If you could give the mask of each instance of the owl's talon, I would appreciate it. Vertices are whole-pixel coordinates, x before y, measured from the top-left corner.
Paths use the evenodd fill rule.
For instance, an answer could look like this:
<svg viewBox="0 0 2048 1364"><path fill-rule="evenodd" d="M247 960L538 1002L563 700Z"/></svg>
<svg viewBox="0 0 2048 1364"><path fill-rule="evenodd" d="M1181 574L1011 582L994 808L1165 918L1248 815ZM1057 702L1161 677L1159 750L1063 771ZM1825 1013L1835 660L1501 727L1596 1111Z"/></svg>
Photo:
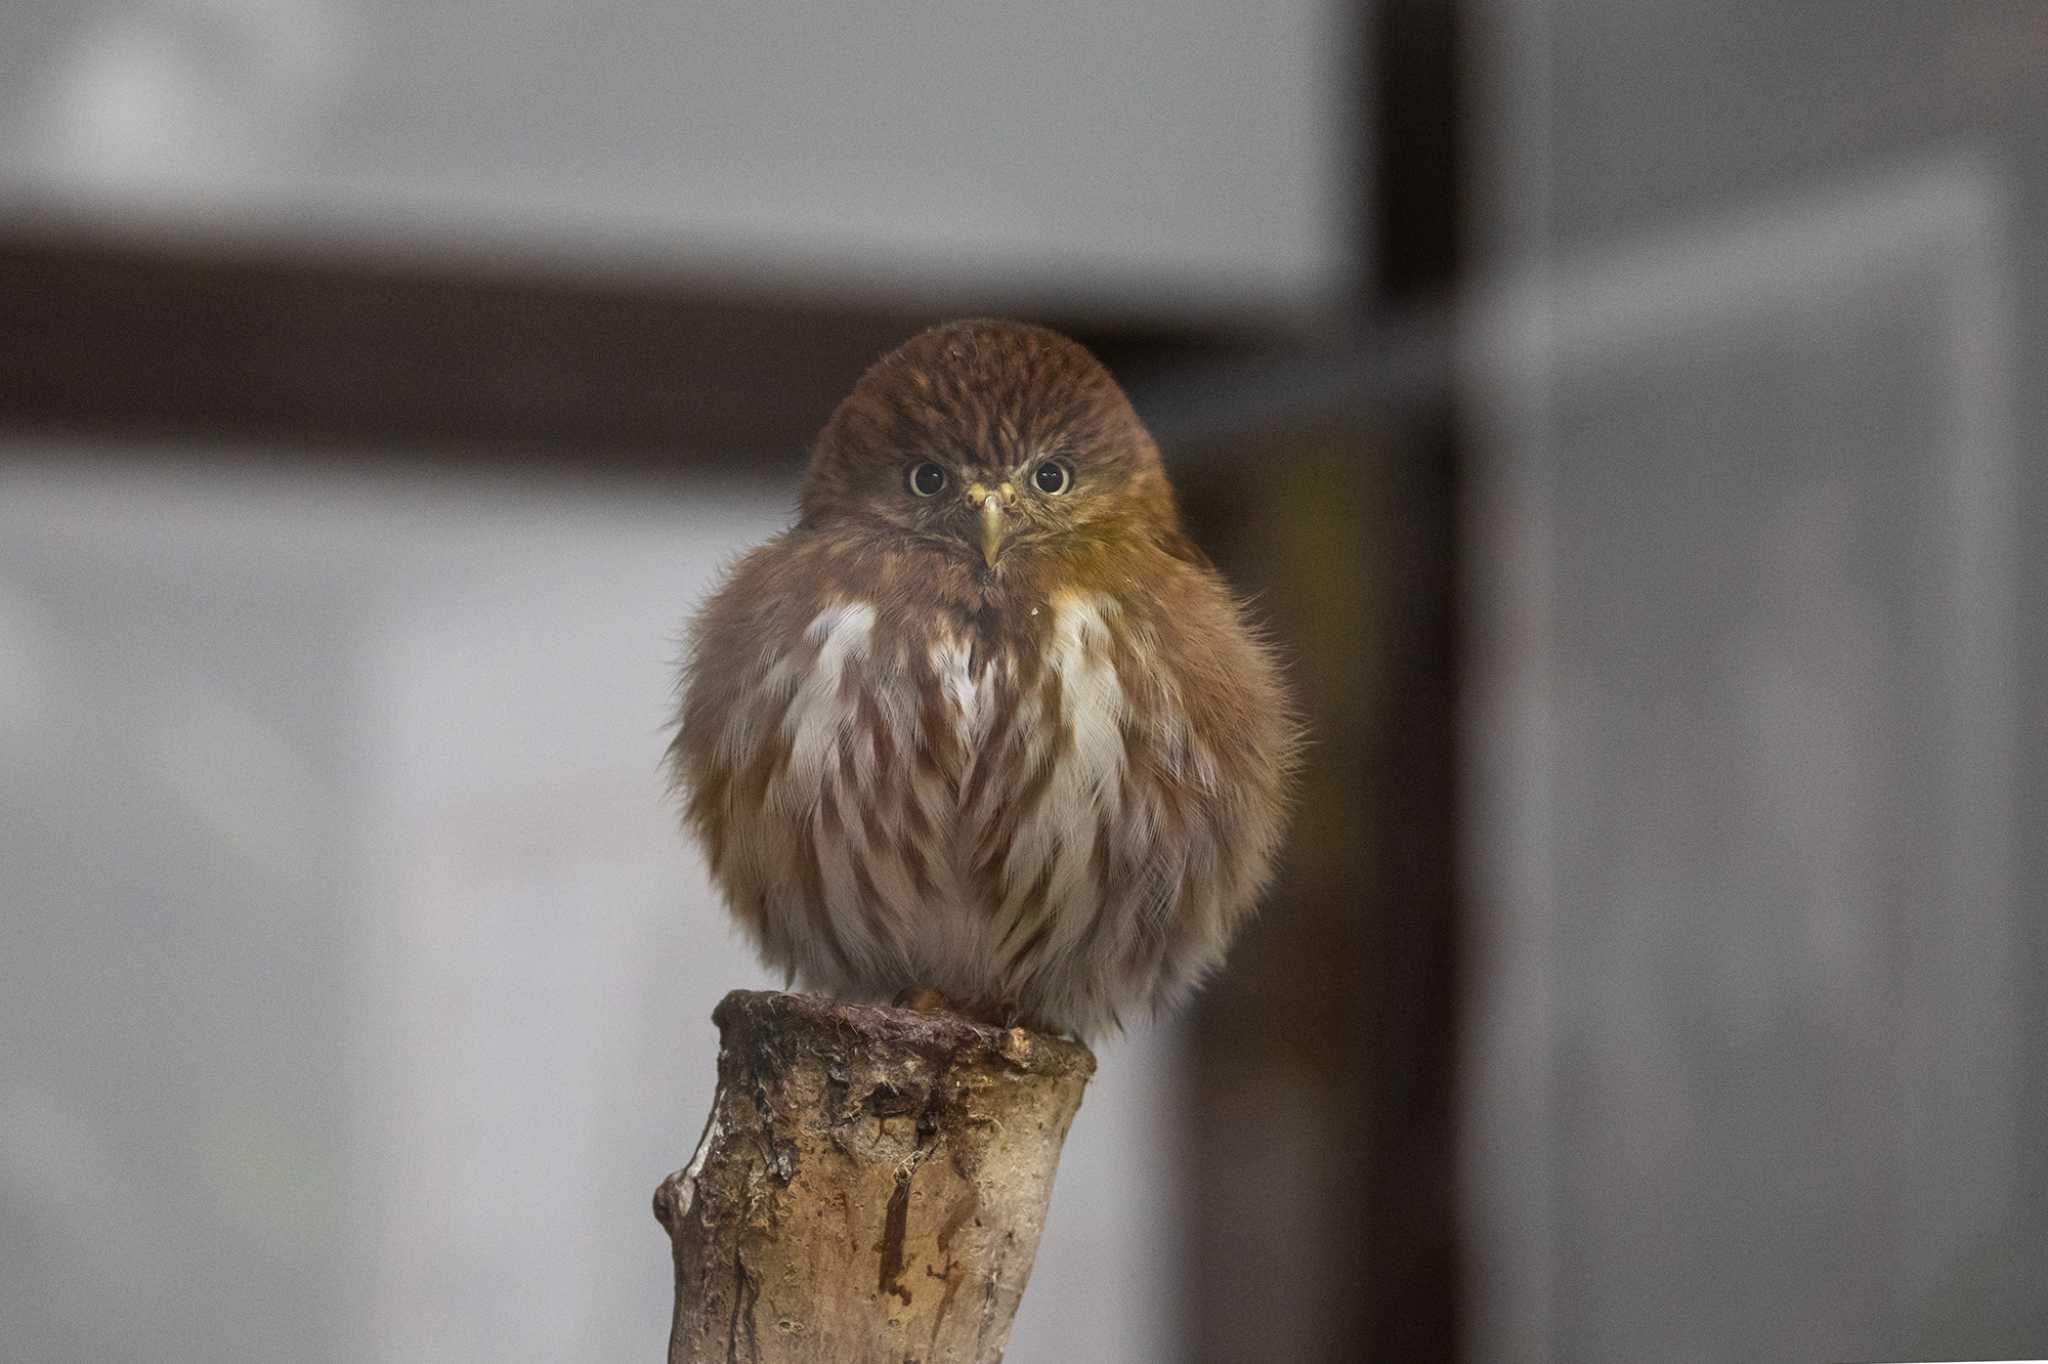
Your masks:
<svg viewBox="0 0 2048 1364"><path fill-rule="evenodd" d="M939 1012L960 1013L959 1007L943 993L935 988L927 986L915 986L900 992L894 999L895 1006L925 1013L935 1013Z"/></svg>

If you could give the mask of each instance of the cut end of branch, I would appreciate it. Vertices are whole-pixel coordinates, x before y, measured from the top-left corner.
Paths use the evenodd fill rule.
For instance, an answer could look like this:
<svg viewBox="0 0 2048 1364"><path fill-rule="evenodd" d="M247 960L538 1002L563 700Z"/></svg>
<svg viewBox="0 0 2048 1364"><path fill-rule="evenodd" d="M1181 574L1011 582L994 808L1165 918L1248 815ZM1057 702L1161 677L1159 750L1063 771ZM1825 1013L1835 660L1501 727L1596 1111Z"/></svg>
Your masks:
<svg viewBox="0 0 2048 1364"><path fill-rule="evenodd" d="M738 990L728 993L712 1013L726 1047L751 1039L806 1038L809 1043L837 1051L853 1046L912 1052L928 1059L956 1061L971 1056L1006 1065L1026 1074L1089 1079L1096 1065L1092 1051L1079 1042L1017 1027L1004 1029L950 1012L840 1002L820 995Z"/></svg>

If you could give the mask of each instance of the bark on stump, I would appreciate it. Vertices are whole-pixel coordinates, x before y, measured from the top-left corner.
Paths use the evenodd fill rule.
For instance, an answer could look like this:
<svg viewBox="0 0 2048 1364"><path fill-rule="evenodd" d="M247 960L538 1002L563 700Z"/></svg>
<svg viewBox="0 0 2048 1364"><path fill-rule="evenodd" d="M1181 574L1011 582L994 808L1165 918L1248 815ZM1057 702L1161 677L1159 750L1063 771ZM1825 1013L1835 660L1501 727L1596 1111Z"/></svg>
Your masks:
<svg viewBox="0 0 2048 1364"><path fill-rule="evenodd" d="M999 1360L1035 1255L1061 1147L1095 1065L1091 1051L1073 1041L972 1023L955 1015L847 1004L801 995L735 991L712 1015L721 1032L717 1094L695 1157L656 1190L654 1211L672 1239L676 1286L669 1364L742 1361L746 1364L991 1364Z"/></svg>

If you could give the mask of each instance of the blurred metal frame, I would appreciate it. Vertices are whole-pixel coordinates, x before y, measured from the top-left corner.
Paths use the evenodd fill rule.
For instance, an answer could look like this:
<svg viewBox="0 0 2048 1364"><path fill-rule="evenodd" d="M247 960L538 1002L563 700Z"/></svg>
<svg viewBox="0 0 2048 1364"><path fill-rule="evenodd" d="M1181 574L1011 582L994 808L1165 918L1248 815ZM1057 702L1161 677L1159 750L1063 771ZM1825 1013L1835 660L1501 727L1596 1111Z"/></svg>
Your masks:
<svg viewBox="0 0 2048 1364"><path fill-rule="evenodd" d="M1347 352L1239 362L1239 373L1267 372L1240 397L1225 383L1176 405L1186 422L1180 487L1198 533L1257 602L1290 654L1313 737L1291 864L1265 914L1197 1009L1197 1079L1189 1125L1196 1203L1190 1359L1441 1360L1459 1358L1462 1279L1456 1188L1460 895L1457 836L1464 426L1454 385L1452 301L1464 278L1462 6L1446 0L1390 0L1372 7L1361 63L1373 167L1359 185L1372 235L1374 275L1359 315L1382 320Z"/></svg>
<svg viewBox="0 0 2048 1364"><path fill-rule="evenodd" d="M1993 160L1966 152L1849 180L1826 193L1766 199L1673 233L1559 262L1475 303L1464 361L1473 413L1494 456L1473 481L1471 501L1476 651L1470 662L1465 824L1495 832L1471 861L1471 1020L1458 1057L1461 1111L1471 1126L1459 1158L1468 1254L1487 1291L1470 1304L1475 1357L1555 1358L1564 1339L1558 1266L1572 1259L1559 1229L1558 1152L1569 1147L1557 1110L1571 1077L1558 1052L1568 973L1554 946L1565 910L1554 860L1561 836L1546 801L1557 776L1557 736L1549 731L1560 696L1555 565L1563 551L1545 539L1557 516L1552 401L1568 375L1590 371L1707 322L1879 290L1911 270L1940 280L1948 394L1942 467L1949 598L1963 606L1944 622L1954 669L1947 713L1953 810L1940 857L1947 933L1976 966L1971 981L1995 980L2021 954L2018 853L2008 811L2017 809L2016 582L2016 472L2010 410L2014 319L1999 287L2009 249L2005 173ZM1999 1145L2016 1126L2023 1068L2015 1054L1984 1067L1922 1065L1979 1082L1971 1101L1935 1105L1925 1150L1995 1149L1971 1190L1944 1189L1915 1225L1970 1228L1968 1193L1987 1205L2022 1180L2020 1152ZM1909 1307L1959 1245L1920 1235L1910 1275L1887 1289ZM2014 1017L1991 1036L2018 1039L2025 1002L2016 987L2002 1004Z"/></svg>

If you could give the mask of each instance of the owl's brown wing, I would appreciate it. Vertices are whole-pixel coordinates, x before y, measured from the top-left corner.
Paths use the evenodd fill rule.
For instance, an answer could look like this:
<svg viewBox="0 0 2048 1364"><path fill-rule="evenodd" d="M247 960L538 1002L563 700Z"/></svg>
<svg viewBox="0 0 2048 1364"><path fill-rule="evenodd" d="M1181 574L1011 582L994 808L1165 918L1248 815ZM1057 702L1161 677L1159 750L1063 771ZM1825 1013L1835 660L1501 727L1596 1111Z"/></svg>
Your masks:
<svg viewBox="0 0 2048 1364"><path fill-rule="evenodd" d="M1045 667L1047 701L1021 697L1020 725L1037 740L1023 751L1000 821L1004 883L998 969L1011 981L1009 993L1086 1032L1114 1023L1125 1009L1170 1003L1217 963L1269 875L1283 828L1296 725L1274 658L1215 572L1162 554L1122 565L1123 592L1054 596Z"/></svg>
<svg viewBox="0 0 2048 1364"><path fill-rule="evenodd" d="M960 899L949 846L964 757L930 642L908 624L906 577L890 552L858 537L796 529L742 558L693 626L672 769L716 882L766 960L815 987L868 997L934 981L917 977L914 947L931 905Z"/></svg>
<svg viewBox="0 0 2048 1364"><path fill-rule="evenodd" d="M816 564L815 537L792 530L742 556L691 622L676 731L669 753L672 782L683 798L685 817L736 920L746 929L770 964L794 975L810 955L805 940L814 938L821 952L844 954L832 925L821 911L811 933L794 933L781 908L801 903L805 868L816 864L801 857L805 821L794 802L776 797L789 775L794 742L787 722L824 643L807 628L826 606Z"/></svg>
<svg viewBox="0 0 2048 1364"><path fill-rule="evenodd" d="M1196 542L1176 526L1161 537L1160 546L1169 557L1210 574L1218 572L1212 559Z"/></svg>

